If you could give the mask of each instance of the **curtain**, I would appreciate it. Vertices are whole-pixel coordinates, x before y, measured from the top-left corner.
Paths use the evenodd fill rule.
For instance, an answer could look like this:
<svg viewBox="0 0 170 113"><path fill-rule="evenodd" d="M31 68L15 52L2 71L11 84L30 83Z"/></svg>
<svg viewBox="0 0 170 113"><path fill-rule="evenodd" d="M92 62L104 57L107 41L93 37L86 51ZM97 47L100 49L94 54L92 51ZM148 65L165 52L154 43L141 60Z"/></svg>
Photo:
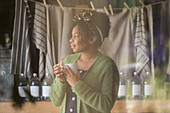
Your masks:
<svg viewBox="0 0 170 113"><path fill-rule="evenodd" d="M138 75L140 75L141 78L144 78L146 76L146 72L150 72L151 74L151 69L150 60L151 62L150 55L150 38L148 30L148 23L147 25L148 22L146 17L147 13L145 8L139 8L139 11L137 12L136 29L135 37L135 41L134 45L135 43L136 57L136 71Z"/></svg>
<svg viewBox="0 0 170 113"><path fill-rule="evenodd" d="M153 29L154 29L153 33L154 39L153 37L154 45L154 58L155 76L158 77L160 79L165 79L168 71L167 69L169 53L168 50L169 46L168 48L169 37L168 35L169 33L168 29L169 23L169 17L168 19L169 11L169 5L168 7L169 2L165 1L166 2L162 2L159 4L152 6L153 10ZM157 10L158 9L160 10Z"/></svg>
<svg viewBox="0 0 170 113"><path fill-rule="evenodd" d="M118 67L119 71L121 71L125 73L125 76L130 77L131 77L132 74L135 68L135 61L134 44L134 30L133 23L134 15L132 14L135 14L136 10L135 8L130 11L125 8L121 12L113 16L110 16L111 27L108 38L105 39L101 47L101 51L106 55L107 55L113 59L116 63Z"/></svg>
<svg viewBox="0 0 170 113"><path fill-rule="evenodd" d="M60 7L52 5L47 5L47 52L45 56L46 56L46 64L45 69L47 73L49 73L54 79L53 66L53 65L57 63L61 60L66 56L71 53L72 53L69 42L70 34L73 22L72 23L73 14L73 10L70 8L68 8L64 7L64 11L62 11L62 9Z"/></svg>
<svg viewBox="0 0 170 113"><path fill-rule="evenodd" d="M162 50L163 52L161 53L164 53L160 55L162 55L162 62L164 66L162 67L165 67L161 70L165 71L164 75L166 75L166 71L167 69L167 74L170 75L170 50L169 52L170 48L170 2L162 2L161 4L160 19L160 44L163 50Z"/></svg>
<svg viewBox="0 0 170 113"><path fill-rule="evenodd" d="M23 0L16 0L15 3L15 16L14 20L13 35L12 49L11 58L11 63L10 70L11 74L17 74L24 73L29 79L32 71L31 68L30 43L30 38L28 34L29 34L29 18L31 17L27 1L24 2Z"/></svg>
<svg viewBox="0 0 170 113"><path fill-rule="evenodd" d="M165 71L164 75L165 74L166 76L166 70L167 68L167 74L170 75L170 54L168 50L170 50L170 41L169 43L170 39L170 34L169 36L170 32L170 2L162 2L161 4L160 21L160 44L163 50L162 49L163 53L162 51L163 54L160 55L162 55L162 59L163 65L166 65L162 67L166 68L165 69L162 70ZM168 62L169 59L169 64Z"/></svg>
<svg viewBox="0 0 170 113"><path fill-rule="evenodd" d="M33 42L39 50L39 65L38 67L39 79L43 79L42 78L45 74L45 58L46 48L47 50L46 45L47 28L46 25L47 27L46 22L46 10L44 4L40 3L36 2L38 3L35 3L35 7L34 22L33 29L32 38L33 36L32 40Z"/></svg>
<svg viewBox="0 0 170 113"><path fill-rule="evenodd" d="M155 71L154 67L155 69L154 64L154 47L153 40L154 42L153 35L153 16L152 9L152 5L149 5L145 8L147 8L147 14L148 26L148 30L150 41L150 48L151 54L150 52L150 57L151 61L150 59L151 66L150 69L151 67L151 71L153 78L155 75Z"/></svg>

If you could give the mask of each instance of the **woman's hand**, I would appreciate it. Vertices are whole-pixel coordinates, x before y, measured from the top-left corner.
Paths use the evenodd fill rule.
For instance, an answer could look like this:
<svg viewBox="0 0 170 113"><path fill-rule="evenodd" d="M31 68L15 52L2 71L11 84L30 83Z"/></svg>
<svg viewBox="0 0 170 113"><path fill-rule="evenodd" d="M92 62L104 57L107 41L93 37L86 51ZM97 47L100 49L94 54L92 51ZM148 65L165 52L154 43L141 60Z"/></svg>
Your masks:
<svg viewBox="0 0 170 113"><path fill-rule="evenodd" d="M66 82L66 78L63 72L63 68L64 66L63 61L60 61L60 65L58 64L54 65L53 68L54 73L56 76L60 81L62 83Z"/></svg>
<svg viewBox="0 0 170 113"><path fill-rule="evenodd" d="M71 70L67 64L66 65L63 69L63 71L64 71L67 82L71 85L69 86L74 86L80 79L80 72L79 71L76 73L75 73Z"/></svg>

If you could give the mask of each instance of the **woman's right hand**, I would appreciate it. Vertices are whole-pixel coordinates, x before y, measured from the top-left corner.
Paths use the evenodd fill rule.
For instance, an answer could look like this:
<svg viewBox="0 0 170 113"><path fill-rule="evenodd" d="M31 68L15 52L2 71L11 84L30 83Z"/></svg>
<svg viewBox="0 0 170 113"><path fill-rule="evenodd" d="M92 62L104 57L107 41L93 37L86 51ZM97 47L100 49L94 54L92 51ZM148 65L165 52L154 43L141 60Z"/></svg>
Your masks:
<svg viewBox="0 0 170 113"><path fill-rule="evenodd" d="M58 79L59 79L61 83L65 83L66 82L66 78L63 71L62 70L63 66L64 67L63 61L60 61L60 65L58 64L54 65L53 67L54 73Z"/></svg>

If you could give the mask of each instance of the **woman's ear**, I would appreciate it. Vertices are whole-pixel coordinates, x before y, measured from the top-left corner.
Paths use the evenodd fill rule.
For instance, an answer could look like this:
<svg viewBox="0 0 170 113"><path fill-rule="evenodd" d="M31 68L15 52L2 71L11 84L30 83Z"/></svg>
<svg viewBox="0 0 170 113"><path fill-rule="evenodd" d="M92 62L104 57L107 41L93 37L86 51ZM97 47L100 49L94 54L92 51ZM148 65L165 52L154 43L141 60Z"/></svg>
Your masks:
<svg viewBox="0 0 170 113"><path fill-rule="evenodd" d="M94 36L89 40L90 44L94 44L96 42L97 38L98 37Z"/></svg>

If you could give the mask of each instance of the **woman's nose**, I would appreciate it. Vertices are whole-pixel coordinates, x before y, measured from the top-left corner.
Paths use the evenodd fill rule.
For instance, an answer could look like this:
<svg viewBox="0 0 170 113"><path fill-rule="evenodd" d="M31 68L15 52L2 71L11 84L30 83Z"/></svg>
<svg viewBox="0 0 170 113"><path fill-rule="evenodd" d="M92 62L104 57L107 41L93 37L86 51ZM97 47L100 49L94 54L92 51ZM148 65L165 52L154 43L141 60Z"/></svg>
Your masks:
<svg viewBox="0 0 170 113"><path fill-rule="evenodd" d="M70 42L70 43L73 42L73 37L71 37Z"/></svg>

